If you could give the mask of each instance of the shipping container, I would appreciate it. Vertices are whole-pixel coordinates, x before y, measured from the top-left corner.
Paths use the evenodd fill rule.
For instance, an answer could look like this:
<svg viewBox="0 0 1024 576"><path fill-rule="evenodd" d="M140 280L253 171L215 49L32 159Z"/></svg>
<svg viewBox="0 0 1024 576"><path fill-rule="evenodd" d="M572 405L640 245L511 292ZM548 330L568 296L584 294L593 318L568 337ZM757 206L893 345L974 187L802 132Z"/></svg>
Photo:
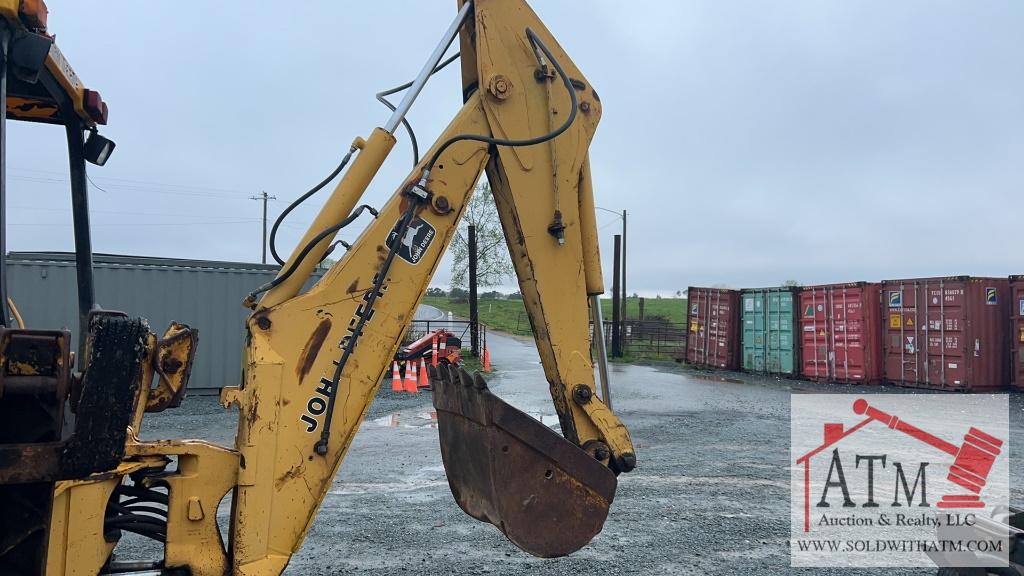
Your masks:
<svg viewBox="0 0 1024 576"><path fill-rule="evenodd" d="M1014 387L1024 390L1024 275L1010 276L1010 307L1011 329L1010 333L1011 347L1011 377Z"/></svg>
<svg viewBox="0 0 1024 576"><path fill-rule="evenodd" d="M810 286L801 288L799 296L801 377L814 380L847 383L873 383L881 380L883 372L879 303L880 284L860 282L856 283Z"/></svg>
<svg viewBox="0 0 1024 576"><path fill-rule="evenodd" d="M799 372L798 357L799 351L795 336L797 330L796 299L796 289L788 287L748 289L741 291L742 307L742 370L760 373L787 375L795 375Z"/></svg>
<svg viewBox="0 0 1024 576"><path fill-rule="evenodd" d="M273 265L96 254L93 259L96 298L101 307L147 318L152 332L160 336L172 320L185 323L199 330L199 341L188 390L211 393L224 386L239 384L245 335L245 323L251 311L242 305L242 301L250 291L274 278L279 266ZM78 328L78 309L75 254L59 252L15 252L8 255L7 268L9 293L29 328L42 329L70 329L74 343L71 350L77 350ZM323 275L324 270L317 268L307 286Z"/></svg>
<svg viewBox="0 0 1024 576"><path fill-rule="evenodd" d="M738 369L740 348L739 292L735 290L710 288L688 287L688 336L686 342L686 360L689 364L697 366L734 370Z"/></svg>
<svg viewBox="0 0 1024 576"><path fill-rule="evenodd" d="M885 379L893 383L907 386L959 391L1000 389L1007 386L1009 379L1009 318L1007 311L1009 296L1008 279L959 277L927 278L882 281L883 345L885 353Z"/></svg>

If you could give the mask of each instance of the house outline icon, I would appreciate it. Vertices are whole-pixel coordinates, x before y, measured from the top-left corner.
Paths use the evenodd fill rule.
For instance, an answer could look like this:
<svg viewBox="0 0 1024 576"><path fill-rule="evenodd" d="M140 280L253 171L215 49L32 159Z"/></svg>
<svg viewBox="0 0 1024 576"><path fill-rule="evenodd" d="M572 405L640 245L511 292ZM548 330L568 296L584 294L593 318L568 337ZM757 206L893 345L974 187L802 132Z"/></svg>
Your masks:
<svg viewBox="0 0 1024 576"><path fill-rule="evenodd" d="M858 431L874 419L869 417L844 431L844 423L824 423L824 442L819 446L808 452L796 460L796 464L804 464L804 480L803 484L804 500L804 533L809 532L809 519L810 505L809 494L810 472L810 461L813 457Z"/></svg>

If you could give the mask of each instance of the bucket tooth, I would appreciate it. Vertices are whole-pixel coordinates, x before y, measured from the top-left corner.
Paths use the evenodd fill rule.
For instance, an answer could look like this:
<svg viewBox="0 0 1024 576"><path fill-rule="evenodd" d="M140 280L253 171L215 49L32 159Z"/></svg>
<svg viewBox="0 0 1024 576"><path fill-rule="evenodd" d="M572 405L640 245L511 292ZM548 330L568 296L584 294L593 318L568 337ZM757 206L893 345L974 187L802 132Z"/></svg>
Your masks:
<svg viewBox="0 0 1024 576"><path fill-rule="evenodd" d="M437 412L441 451L451 491L458 505L470 516L495 525L517 546L536 556L553 557L566 555L586 545L602 528L614 496L617 480L612 471L556 432L495 396L479 373L472 374L461 368L439 366L437 370L430 369L434 405Z"/></svg>

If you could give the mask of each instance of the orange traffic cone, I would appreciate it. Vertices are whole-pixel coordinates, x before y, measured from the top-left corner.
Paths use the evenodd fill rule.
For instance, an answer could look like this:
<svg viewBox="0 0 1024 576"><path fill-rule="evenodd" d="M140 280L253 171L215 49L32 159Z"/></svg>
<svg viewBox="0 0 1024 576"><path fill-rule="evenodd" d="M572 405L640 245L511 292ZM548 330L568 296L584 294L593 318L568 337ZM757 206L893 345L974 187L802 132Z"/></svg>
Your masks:
<svg viewBox="0 0 1024 576"><path fill-rule="evenodd" d="M404 390L411 393L418 393L417 372L416 362L414 360L406 361L406 374Z"/></svg>
<svg viewBox="0 0 1024 576"><path fill-rule="evenodd" d="M403 388L398 361L393 361L392 380L392 392L401 392Z"/></svg>
<svg viewBox="0 0 1024 576"><path fill-rule="evenodd" d="M420 388L427 388L430 386L429 379L427 371L427 367L425 359L421 358L420 361L419 371L418 386Z"/></svg>
<svg viewBox="0 0 1024 576"><path fill-rule="evenodd" d="M487 373L491 372L491 366L489 348L485 346L483 353L483 372Z"/></svg>

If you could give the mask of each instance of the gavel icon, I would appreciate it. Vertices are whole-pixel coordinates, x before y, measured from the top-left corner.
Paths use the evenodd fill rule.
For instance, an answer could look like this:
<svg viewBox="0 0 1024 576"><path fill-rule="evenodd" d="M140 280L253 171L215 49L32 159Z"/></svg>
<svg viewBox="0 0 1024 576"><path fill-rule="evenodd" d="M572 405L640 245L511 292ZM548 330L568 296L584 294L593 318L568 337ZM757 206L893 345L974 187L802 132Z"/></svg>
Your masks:
<svg viewBox="0 0 1024 576"><path fill-rule="evenodd" d="M871 406L863 399L857 399L852 406L856 414L866 415L890 428L908 435L954 457L954 461L950 468L947 479L973 493L961 495L944 495L937 506L941 508L982 508L984 504L978 495L986 483L987 477L995 460L1001 452L1002 441L971 426L964 438L964 443L959 447Z"/></svg>

